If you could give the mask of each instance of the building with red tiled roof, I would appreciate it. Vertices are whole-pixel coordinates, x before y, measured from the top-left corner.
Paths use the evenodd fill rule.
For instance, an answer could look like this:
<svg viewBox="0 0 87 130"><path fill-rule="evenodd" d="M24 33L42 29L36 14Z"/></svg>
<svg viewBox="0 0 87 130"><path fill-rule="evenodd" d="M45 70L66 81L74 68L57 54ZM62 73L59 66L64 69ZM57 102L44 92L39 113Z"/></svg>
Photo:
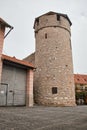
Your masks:
<svg viewBox="0 0 87 130"><path fill-rule="evenodd" d="M34 68L34 65L33 64L26 61L20 60L15 57L13 57L2 54L2 58L3 62L9 62L9 64L13 64L11 63L16 64L23 66L27 68Z"/></svg>
<svg viewBox="0 0 87 130"><path fill-rule="evenodd" d="M1 18L0 19L0 106L22 106L26 105L29 106L33 106L33 71L34 67L33 64L30 63L22 60L20 60L14 57L12 57L2 54L4 39L9 33L9 32L14 28L6 22ZM11 28L5 36L5 29L6 27Z"/></svg>
<svg viewBox="0 0 87 130"><path fill-rule="evenodd" d="M0 88L0 106L22 106L24 105L31 106L33 105L33 71L34 67L31 63L21 60L18 59L14 57L12 57L2 54L2 74ZM30 94L31 92L32 94ZM4 93L4 97L3 95ZM4 100L5 99L7 100Z"/></svg>
<svg viewBox="0 0 87 130"><path fill-rule="evenodd" d="M81 74L74 74L75 90L76 94L76 100L77 104L87 104L87 75Z"/></svg>
<svg viewBox="0 0 87 130"><path fill-rule="evenodd" d="M75 84L87 84L87 75L79 74L74 74L74 78Z"/></svg>

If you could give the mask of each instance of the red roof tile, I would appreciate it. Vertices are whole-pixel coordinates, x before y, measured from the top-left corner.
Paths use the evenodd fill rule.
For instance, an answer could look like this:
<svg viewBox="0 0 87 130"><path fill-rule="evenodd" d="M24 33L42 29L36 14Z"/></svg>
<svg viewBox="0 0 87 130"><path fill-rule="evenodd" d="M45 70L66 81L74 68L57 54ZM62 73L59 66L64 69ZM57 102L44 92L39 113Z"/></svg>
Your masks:
<svg viewBox="0 0 87 130"><path fill-rule="evenodd" d="M87 84L87 75L79 74L74 74L74 78L75 84Z"/></svg>
<svg viewBox="0 0 87 130"><path fill-rule="evenodd" d="M2 60L7 60L7 61L15 63L26 66L27 67L34 68L34 67L31 62L30 64L29 62L17 59L14 57L12 57L2 54Z"/></svg>

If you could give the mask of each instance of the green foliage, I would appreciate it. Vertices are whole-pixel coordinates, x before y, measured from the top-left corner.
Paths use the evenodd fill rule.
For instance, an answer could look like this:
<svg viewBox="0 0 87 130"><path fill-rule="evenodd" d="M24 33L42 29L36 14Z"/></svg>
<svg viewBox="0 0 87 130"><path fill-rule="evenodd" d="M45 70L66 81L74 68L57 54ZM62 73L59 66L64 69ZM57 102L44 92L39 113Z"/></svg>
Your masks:
<svg viewBox="0 0 87 130"><path fill-rule="evenodd" d="M87 96L87 92L85 91L81 91L83 92L76 92L76 100L80 99L84 99L84 101Z"/></svg>

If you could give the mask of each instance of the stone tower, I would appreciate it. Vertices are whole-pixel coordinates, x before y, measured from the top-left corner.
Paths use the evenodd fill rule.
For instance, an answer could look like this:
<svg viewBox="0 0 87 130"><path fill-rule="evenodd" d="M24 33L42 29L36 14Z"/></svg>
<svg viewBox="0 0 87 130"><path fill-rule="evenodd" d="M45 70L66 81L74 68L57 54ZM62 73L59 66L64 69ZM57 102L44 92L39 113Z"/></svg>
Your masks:
<svg viewBox="0 0 87 130"><path fill-rule="evenodd" d="M74 106L75 104L75 92L73 74L73 68L72 57L71 38L71 34L70 27L72 24L70 20L66 14L62 14L53 12L49 12L37 18L36 17L34 25L35 33L36 44L35 61L35 66L36 68L34 86L35 102L39 104L47 105L52 106Z"/></svg>

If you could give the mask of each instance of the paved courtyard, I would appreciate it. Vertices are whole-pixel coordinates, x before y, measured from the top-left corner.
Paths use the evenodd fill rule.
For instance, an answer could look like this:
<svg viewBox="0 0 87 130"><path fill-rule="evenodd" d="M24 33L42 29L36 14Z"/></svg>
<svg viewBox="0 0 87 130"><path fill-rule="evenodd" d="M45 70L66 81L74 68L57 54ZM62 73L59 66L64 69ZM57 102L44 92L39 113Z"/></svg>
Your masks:
<svg viewBox="0 0 87 130"><path fill-rule="evenodd" d="M36 106L32 108L20 107L0 107L0 130L87 130L87 106L68 107L50 107Z"/></svg>

